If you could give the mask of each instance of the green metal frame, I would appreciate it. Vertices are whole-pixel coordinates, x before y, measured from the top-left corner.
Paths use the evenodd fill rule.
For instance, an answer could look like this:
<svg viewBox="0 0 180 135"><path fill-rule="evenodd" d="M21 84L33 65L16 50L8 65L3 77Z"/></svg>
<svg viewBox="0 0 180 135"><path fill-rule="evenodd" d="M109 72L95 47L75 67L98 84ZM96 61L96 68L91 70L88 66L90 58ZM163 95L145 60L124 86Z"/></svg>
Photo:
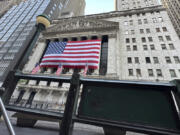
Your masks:
<svg viewBox="0 0 180 135"><path fill-rule="evenodd" d="M164 134L176 135L180 134L180 116L177 110L180 108L179 104L179 87L176 86L176 83L151 83L143 82L123 81L105 80L87 79L81 78L77 75L73 75L72 79L67 77L60 77L41 75L24 74L17 71L14 75L15 80L24 79L36 80L53 81L70 83L71 85L69 91L66 105L65 109L65 113L47 112L42 111L42 110L17 107L6 104L6 109L13 111L46 117L62 120L61 128L60 129L60 133L64 135L70 135L72 132L73 123L78 122L100 126L108 128L114 128L150 134L157 134L166 135ZM139 115L137 121L127 121L122 119L122 117L117 120L114 115L116 112L111 108L104 106L100 107L100 109L109 110L111 109L113 111L109 111L107 116L106 112L102 114L98 112L97 113L98 103L92 104L97 107L97 108L92 108L87 102L93 101L93 96L95 101L102 103L103 100L97 96L102 95L107 96L111 95L115 100L118 94L116 91L121 91L122 88L127 88L128 93L126 93L127 97L131 92L140 94L144 95L144 91L155 92L156 98L158 102L158 96L163 96L163 101L169 105L170 105L170 112L167 116L174 117L169 121L174 122L170 127L163 127L164 125L160 126L156 125L157 123L153 124L153 120L152 123L145 123L139 122L140 117ZM77 101L79 93L79 87L81 83L83 85L83 89L80 104L81 105L77 106ZM89 95L89 88L91 88L94 95ZM128 100L124 105L124 107L128 107ZM95 111L95 115L88 115L93 112L91 111ZM108 88L113 88L112 91L108 91ZM137 108L138 111L138 106L134 108L135 113ZM164 96L167 97L167 101L165 100ZM101 88L103 89L96 89L96 87ZM134 94L129 97L133 98ZM159 116L162 112L158 112ZM118 112L122 112L119 109ZM177 126L174 129L173 126ZM97 94L96 90L99 91ZM156 103L155 100L152 102ZM12 84L10 80L9 83ZM162 122L167 122L166 120ZM78 109L78 113L76 113ZM104 91L104 93L101 92Z"/></svg>

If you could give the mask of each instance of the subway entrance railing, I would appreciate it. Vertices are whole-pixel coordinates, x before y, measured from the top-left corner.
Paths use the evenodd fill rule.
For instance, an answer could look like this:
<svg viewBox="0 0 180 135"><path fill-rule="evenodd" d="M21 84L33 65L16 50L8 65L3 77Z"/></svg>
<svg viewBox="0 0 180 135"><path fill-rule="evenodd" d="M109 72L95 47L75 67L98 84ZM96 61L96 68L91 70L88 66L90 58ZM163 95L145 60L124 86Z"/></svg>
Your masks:
<svg viewBox="0 0 180 135"><path fill-rule="evenodd" d="M24 74L20 72L11 72L7 78L6 82L6 91L4 97L4 101L7 109L9 110L41 117L46 118L53 119L57 121L61 121L60 130L60 135L70 135L73 130L73 124L76 122L95 125L103 127L106 135L116 135L123 131L124 135L126 131L132 131L149 134L176 135L180 135L180 90L179 88L180 84L180 80L175 80L170 83L158 83L136 82L126 81L104 80L89 79L81 78L79 74L75 72L71 78L67 78L50 76L40 75ZM9 104L10 98L16 86L19 79L26 79L46 81L53 81L70 83L70 86L65 106L64 112L45 111L37 108L30 108L26 107L16 106ZM82 86L82 90L80 92L80 85Z"/></svg>

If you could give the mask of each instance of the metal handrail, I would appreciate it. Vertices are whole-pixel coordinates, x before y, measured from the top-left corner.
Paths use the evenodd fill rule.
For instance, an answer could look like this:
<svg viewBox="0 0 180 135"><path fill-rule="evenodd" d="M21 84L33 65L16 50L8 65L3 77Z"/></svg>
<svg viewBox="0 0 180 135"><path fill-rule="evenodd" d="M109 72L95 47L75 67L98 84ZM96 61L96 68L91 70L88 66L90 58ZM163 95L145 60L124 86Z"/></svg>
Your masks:
<svg viewBox="0 0 180 135"><path fill-rule="evenodd" d="M12 125L10 121L6 110L2 100L0 96L0 107L2 111L3 117L5 121L7 127L10 134L11 135L15 135L15 133ZM0 88L0 90L3 94L4 91L4 88Z"/></svg>

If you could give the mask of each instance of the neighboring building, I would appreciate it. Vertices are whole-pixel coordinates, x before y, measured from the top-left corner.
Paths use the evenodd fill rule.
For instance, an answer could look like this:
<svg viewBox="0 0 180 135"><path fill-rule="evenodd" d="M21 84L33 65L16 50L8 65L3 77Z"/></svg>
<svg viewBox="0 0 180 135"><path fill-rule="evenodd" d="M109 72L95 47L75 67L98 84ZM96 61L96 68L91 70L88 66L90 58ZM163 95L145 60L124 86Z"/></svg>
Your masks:
<svg viewBox="0 0 180 135"><path fill-rule="evenodd" d="M64 9L60 15L60 17L68 17L77 16L84 15L85 11L85 4L86 6L85 0L70 0L72 1L67 1L65 4L65 8Z"/></svg>
<svg viewBox="0 0 180 135"><path fill-rule="evenodd" d="M117 11L121 11L135 9L146 8L154 6L157 6L159 4L158 0L115 0L116 4L116 9Z"/></svg>
<svg viewBox="0 0 180 135"><path fill-rule="evenodd" d="M172 22L177 33L180 39L180 1L178 0L161 0L163 4L163 5L167 10L169 16Z"/></svg>
<svg viewBox="0 0 180 135"><path fill-rule="evenodd" d="M36 22L36 16L41 14L45 14L49 16L50 19L54 19L58 18L62 11L65 10L66 6L63 6L70 4L68 3L74 0L69 1L65 0L24 0L24 2L22 2L17 5L15 5L7 11L1 19L0 17L0 81L3 81L4 79L7 75L9 71L13 69L17 61L18 56L20 56L23 52L22 50L27 47L31 40L31 39L35 32L36 28L35 26ZM76 11L74 8L73 10L73 15ZM76 4L76 6L80 6L81 7L80 5ZM79 11L75 14L78 15ZM71 9L68 10L71 11Z"/></svg>
<svg viewBox="0 0 180 135"><path fill-rule="evenodd" d="M115 79L117 80L152 81L167 82L174 79L180 78L180 41L167 14L166 9L161 6L162 5L154 5L152 6L144 7L133 9L118 11L107 13L92 15L68 18L63 18L53 21L51 26L42 34L42 36L37 43L37 47L34 48L29 60L26 64L22 72L25 73L31 73L37 62L40 62L47 47L50 41L79 41L84 40L99 39L102 41L99 68L95 70L88 70L87 78ZM27 80L20 80L16 90L13 94L10 104L19 106L32 108L34 109L39 108L45 111L63 112L66 99L69 87L69 84L60 82L54 82ZM54 76L58 68L41 68L38 73L42 75ZM64 68L61 76L71 76L74 69L70 68ZM79 69L79 73L83 76L84 69Z"/></svg>
<svg viewBox="0 0 180 135"><path fill-rule="evenodd" d="M1 17L2 16L14 5L18 4L22 1L26 1L24 0L0 0L0 19Z"/></svg>

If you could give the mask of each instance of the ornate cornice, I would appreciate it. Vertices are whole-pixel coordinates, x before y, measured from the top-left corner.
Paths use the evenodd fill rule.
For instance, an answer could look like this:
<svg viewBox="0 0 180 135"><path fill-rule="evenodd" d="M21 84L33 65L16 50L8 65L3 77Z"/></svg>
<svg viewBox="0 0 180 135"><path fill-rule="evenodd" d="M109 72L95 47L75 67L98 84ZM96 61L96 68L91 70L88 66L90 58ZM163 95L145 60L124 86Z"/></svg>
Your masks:
<svg viewBox="0 0 180 135"><path fill-rule="evenodd" d="M114 30L118 30L119 28L119 23L117 22L108 21L96 19L90 19L82 18L76 17L78 18L72 18L68 20L64 20L64 19L53 22L53 24L42 34L45 35L50 35L66 33L80 32L97 31Z"/></svg>

